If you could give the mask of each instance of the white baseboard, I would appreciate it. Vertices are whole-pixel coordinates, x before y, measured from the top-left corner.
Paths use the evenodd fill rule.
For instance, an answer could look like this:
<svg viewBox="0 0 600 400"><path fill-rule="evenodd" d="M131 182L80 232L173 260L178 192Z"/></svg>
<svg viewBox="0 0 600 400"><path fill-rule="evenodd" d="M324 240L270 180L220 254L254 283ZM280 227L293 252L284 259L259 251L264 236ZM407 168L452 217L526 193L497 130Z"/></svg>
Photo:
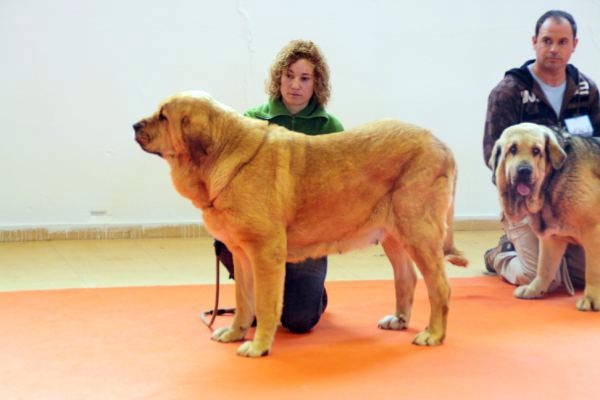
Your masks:
<svg viewBox="0 0 600 400"><path fill-rule="evenodd" d="M0 228L0 242L14 242L60 240L97 240L120 239L163 238L184 238L201 237L210 235L201 223L181 223L179 224L158 224L120 225L116 224L91 226L87 225L60 225L45 227L14 227ZM457 217L453 226L457 231L472 230L502 230L501 224L497 218L463 218Z"/></svg>
<svg viewBox="0 0 600 400"><path fill-rule="evenodd" d="M77 225L41 227L21 227L0 229L0 242L14 242L33 241L56 240L96 240L119 239L161 238L176 237L187 238L194 237L207 236L208 234L203 225L187 223L186 224L142 225L96 225L92 226L84 225Z"/></svg>

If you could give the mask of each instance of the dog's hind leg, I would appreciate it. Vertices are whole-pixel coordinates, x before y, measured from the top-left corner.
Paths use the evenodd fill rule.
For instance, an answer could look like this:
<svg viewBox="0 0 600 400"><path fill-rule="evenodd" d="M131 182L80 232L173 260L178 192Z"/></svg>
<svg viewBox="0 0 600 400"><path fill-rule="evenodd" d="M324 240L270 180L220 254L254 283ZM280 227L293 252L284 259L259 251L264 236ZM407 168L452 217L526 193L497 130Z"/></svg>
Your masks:
<svg viewBox="0 0 600 400"><path fill-rule="evenodd" d="M417 345L422 345L429 346L442 344L445 337L448 313L449 309L450 287L445 273L442 243L443 237L433 238L426 235L422 236L417 232L411 230L411 243L405 246L408 252L423 276L428 292L431 310L429 324L425 329L415 336L413 343Z"/></svg>
<svg viewBox="0 0 600 400"><path fill-rule="evenodd" d="M582 298L577 301L577 309L581 311L600 311L600 227L598 227L589 236L584 246L585 252L585 290Z"/></svg>
<svg viewBox="0 0 600 400"><path fill-rule="evenodd" d="M449 183L449 179L453 179L449 170L444 170L448 173L431 178L431 171L427 169L421 169L403 186L410 187L410 191L419 191L421 201L415 201L413 197L406 194L410 192L402 189L393 194L393 208L397 232L405 250L420 271L427 287L431 310L428 326L414 337L413 343L417 345L424 345L429 346L441 344L445 337L449 307L450 287L444 270L444 240L446 236L446 221L451 199L452 187Z"/></svg>
<svg viewBox="0 0 600 400"><path fill-rule="evenodd" d="M270 352L277 327L280 323L282 308L285 276L286 244L285 234L281 234L278 241L277 235L271 235L266 239L262 239L258 242L254 242L248 249L248 254L252 264L254 275L255 301L256 310L257 326L253 340L242 344L236 352L240 355L250 357L258 357L266 355Z"/></svg>
<svg viewBox="0 0 600 400"><path fill-rule="evenodd" d="M410 321L413 302L414 291L416 283L416 274L412 262L399 241L388 235L382 240L382 246L393 268L396 300L396 314L384 316L378 323L378 328L389 330L399 330L406 329Z"/></svg>
<svg viewBox="0 0 600 400"><path fill-rule="evenodd" d="M427 288L430 304L430 313L429 324L424 330L417 334L413 340L413 344L425 346L441 345L445 337L449 307L450 287L445 272L444 265L443 246L445 221L441 213L435 213L435 208L432 209L429 205L424 205L418 210L398 216L398 220L402 221L402 225L398 227L404 248L421 273Z"/></svg>

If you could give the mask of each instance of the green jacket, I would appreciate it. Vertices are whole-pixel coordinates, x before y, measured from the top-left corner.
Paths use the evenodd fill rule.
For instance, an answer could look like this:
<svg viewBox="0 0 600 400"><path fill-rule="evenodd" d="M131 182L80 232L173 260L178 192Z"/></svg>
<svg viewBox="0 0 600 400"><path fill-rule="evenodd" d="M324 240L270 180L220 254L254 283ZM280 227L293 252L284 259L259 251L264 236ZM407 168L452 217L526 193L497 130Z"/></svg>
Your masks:
<svg viewBox="0 0 600 400"><path fill-rule="evenodd" d="M277 125L282 126L290 130L311 135L317 135L343 131L344 129L340 121L332 115L326 112L322 106L318 105L313 96L308 104L302 111L295 115L291 115L283 103L281 99L276 99L270 98L268 102L259 106L249 109L244 115L252 118L264 120Z"/></svg>

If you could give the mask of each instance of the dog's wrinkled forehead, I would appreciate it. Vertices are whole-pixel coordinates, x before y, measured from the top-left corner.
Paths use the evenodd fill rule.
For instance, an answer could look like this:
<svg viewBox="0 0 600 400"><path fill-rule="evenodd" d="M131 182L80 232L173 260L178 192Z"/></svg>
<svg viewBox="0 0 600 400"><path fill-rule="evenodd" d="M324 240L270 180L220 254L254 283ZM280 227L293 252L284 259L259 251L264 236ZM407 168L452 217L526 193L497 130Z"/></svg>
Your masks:
<svg viewBox="0 0 600 400"><path fill-rule="evenodd" d="M203 91L197 90L191 90L178 93L165 100L161 105L161 107L176 105L182 109L189 108L200 105L205 105L214 108L220 109L223 111L234 111L233 109L217 101L209 94Z"/></svg>
<svg viewBox="0 0 600 400"><path fill-rule="evenodd" d="M508 128L503 132L502 136L505 146L510 146L513 144L517 144L524 147L543 146L545 141L546 134L545 127L536 124L528 123L520 123L522 124L515 125Z"/></svg>

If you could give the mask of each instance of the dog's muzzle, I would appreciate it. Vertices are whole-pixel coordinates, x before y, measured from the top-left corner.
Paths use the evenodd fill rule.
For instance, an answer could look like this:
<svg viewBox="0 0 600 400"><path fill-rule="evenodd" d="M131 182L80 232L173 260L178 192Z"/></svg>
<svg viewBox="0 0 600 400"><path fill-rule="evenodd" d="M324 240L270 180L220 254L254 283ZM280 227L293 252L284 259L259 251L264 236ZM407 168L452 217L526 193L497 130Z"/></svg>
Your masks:
<svg viewBox="0 0 600 400"><path fill-rule="evenodd" d="M143 146L149 142L150 142L150 136L146 133L143 130L143 123L139 122L138 122L133 125L133 127L135 134L135 139L138 144L143 147Z"/></svg>
<svg viewBox="0 0 600 400"><path fill-rule="evenodd" d="M148 144L152 141L151 135L144 130L144 122L139 122L135 124L134 123L133 128L135 132L135 140L140 146L143 150L149 153L154 154L162 158L162 153L156 151L152 151L147 148Z"/></svg>
<svg viewBox="0 0 600 400"><path fill-rule="evenodd" d="M514 182L515 187L518 194L522 196L527 196L531 193L532 189L532 181L533 169L531 165L527 164L520 164L516 169L516 174Z"/></svg>
<svg viewBox="0 0 600 400"><path fill-rule="evenodd" d="M143 128L143 126L142 122L138 122L133 125L133 128L136 133Z"/></svg>

